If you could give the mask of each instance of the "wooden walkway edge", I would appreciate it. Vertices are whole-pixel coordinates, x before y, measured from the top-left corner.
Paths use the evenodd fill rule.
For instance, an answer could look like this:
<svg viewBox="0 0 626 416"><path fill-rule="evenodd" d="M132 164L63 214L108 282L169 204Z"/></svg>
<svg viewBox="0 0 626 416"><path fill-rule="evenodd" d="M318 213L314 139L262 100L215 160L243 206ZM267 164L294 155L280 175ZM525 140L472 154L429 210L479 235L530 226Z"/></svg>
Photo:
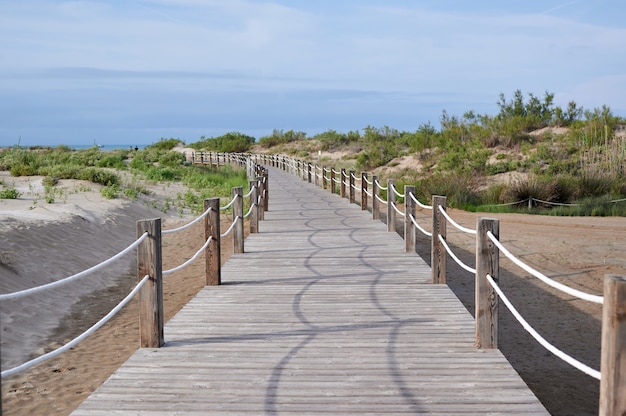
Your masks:
<svg viewBox="0 0 626 416"><path fill-rule="evenodd" d="M474 320L447 286L430 284L430 268L415 253L405 253L402 239L359 207L276 169L270 169L270 205L258 234L251 234L246 241L245 253L233 255L222 269L222 286L206 287L165 325L165 346L159 349L140 349L77 409L72 415L277 415L281 414L330 415L350 414L525 415L545 415L549 414L498 350L479 350L474 347Z"/></svg>

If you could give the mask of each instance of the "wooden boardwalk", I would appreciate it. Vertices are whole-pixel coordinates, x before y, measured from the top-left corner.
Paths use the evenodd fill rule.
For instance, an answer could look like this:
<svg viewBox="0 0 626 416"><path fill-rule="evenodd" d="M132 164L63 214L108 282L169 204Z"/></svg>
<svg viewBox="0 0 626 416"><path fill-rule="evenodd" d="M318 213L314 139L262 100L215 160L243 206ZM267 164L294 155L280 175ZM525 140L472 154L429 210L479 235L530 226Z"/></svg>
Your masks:
<svg viewBox="0 0 626 416"><path fill-rule="evenodd" d="M261 233L251 235L246 241L246 254L235 254L222 269L222 287L206 287L165 326L165 347L139 350L72 414L77 415L222 415L337 414L540 415L548 413L498 350L478 350L473 346L474 326L472 317L446 285L430 285L430 268L415 254L403 253L403 240L359 207L276 169L270 169L270 208L260 226Z"/></svg>

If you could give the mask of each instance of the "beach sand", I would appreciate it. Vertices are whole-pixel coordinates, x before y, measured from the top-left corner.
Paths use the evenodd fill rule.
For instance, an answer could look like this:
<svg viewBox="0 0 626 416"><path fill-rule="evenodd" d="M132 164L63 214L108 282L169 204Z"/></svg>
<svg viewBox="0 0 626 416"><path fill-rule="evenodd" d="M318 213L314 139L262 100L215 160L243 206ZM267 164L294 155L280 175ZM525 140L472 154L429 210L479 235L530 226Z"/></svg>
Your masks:
<svg viewBox="0 0 626 416"><path fill-rule="evenodd" d="M140 202L102 200L97 193L85 195L79 193L76 200L42 206L32 210L4 201L0 202L0 252L4 252L4 266L0 266L1 291L8 292L21 288L16 277L36 276L24 284L31 286L84 269L124 248L135 239L134 220L164 215ZM601 294L604 274L626 275L626 218L574 218L535 216L515 214L499 214L501 242L528 264L570 286L592 293ZM137 304L134 300L111 322L69 352L1 382L4 415L67 415L74 409L136 350L138 343L138 319ZM83 330L88 323L108 312L115 302L126 294L135 281L133 259L116 267L109 284L102 283L105 277L97 277L85 294L77 295L81 289L74 288L54 298L48 295L26 302L24 307L2 305L3 330L2 337L3 368L20 360L22 350L38 345L39 353L61 345ZM600 349L601 307L559 293L521 271L509 261L502 259L500 281L504 290L527 320L547 339L574 357L599 370ZM599 383L548 353L523 330L502 305L500 324L500 348L551 413L557 415L576 415L597 414ZM169 319L204 286L203 261L199 259L183 271L167 276L164 282L165 320ZM164 237L164 269L175 266L192 255L203 242L201 226L197 225L187 231ZM471 312L473 306L473 276L463 270L452 261L448 261L448 284ZM473 265L474 238L448 227L448 241L462 260ZM474 228L478 214L450 210L452 217L463 225ZM418 252L430 263L429 238L419 237ZM173 228L193 218L166 217L163 228ZM222 262L228 258L233 243L223 243ZM4 328L22 319L25 323L32 314L31 326L14 325L10 331ZM424 212L417 220L428 228L430 212ZM15 351L4 343L19 341L25 343ZM231 225L227 218L222 227ZM62 301L69 296L72 302Z"/></svg>

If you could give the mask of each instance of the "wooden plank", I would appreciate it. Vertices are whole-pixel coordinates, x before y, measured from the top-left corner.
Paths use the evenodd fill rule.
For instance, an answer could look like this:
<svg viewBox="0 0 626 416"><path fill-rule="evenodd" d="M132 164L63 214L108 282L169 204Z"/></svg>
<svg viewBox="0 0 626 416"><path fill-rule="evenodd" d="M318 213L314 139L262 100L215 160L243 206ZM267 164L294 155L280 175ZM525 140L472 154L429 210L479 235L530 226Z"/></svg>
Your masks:
<svg viewBox="0 0 626 416"><path fill-rule="evenodd" d="M73 415L198 414L338 414L547 415L546 411L499 351L474 348L474 320L446 285L432 285L429 266L414 253L405 253L403 240L354 204L272 168L272 195L261 233L248 236L245 254L235 254L222 268L222 285L203 288L165 327L165 347L139 350L75 411Z"/></svg>

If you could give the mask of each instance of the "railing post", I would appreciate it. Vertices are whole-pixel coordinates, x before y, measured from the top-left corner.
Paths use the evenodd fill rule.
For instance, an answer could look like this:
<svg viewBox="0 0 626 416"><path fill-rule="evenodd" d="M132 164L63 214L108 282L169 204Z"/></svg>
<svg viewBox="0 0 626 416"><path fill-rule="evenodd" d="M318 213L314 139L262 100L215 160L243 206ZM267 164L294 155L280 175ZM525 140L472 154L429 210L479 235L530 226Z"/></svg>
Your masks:
<svg viewBox="0 0 626 416"><path fill-rule="evenodd" d="M346 173L346 169L344 168L342 168L340 172L340 194L341 198L345 198L346 196L346 188L345 183Z"/></svg>
<svg viewBox="0 0 626 416"><path fill-rule="evenodd" d="M318 178L317 173L318 167L316 163L314 166L314 184L317 188L318 184Z"/></svg>
<svg viewBox="0 0 626 416"><path fill-rule="evenodd" d="M366 172L362 172L361 177L361 209L363 210L367 210L368 206L368 194L367 196L368 184L367 179L368 175Z"/></svg>
<svg viewBox="0 0 626 416"><path fill-rule="evenodd" d="M498 295L485 277L489 274L497 284L499 279L499 250L486 234L489 230L499 240L499 220L488 218L478 218L477 223L476 250L475 300L475 344L478 349L498 349Z"/></svg>
<svg viewBox="0 0 626 416"><path fill-rule="evenodd" d="M259 201L258 197L259 193L259 189L258 180L249 181L251 191L250 200L251 211L250 220L250 233L254 234L259 232L258 226L259 220Z"/></svg>
<svg viewBox="0 0 626 416"><path fill-rule="evenodd" d="M221 285L221 248L220 225L220 202L219 198L204 199L204 210L210 209L210 211L204 220L204 229L205 241L212 237L211 242L205 250L205 285Z"/></svg>
<svg viewBox="0 0 626 416"><path fill-rule="evenodd" d="M604 296L602 328L601 365L600 398L599 416L622 416L626 414L626 277L611 275L606 275L604 279Z"/></svg>
<svg viewBox="0 0 626 416"><path fill-rule="evenodd" d="M264 190L264 211L268 211L269 209L269 172L266 168L263 173L264 181L265 185Z"/></svg>
<svg viewBox="0 0 626 416"><path fill-rule="evenodd" d="M330 190L331 194L335 194L336 188L336 183L335 181L336 177L336 173L335 169L331 167L330 172Z"/></svg>
<svg viewBox="0 0 626 416"><path fill-rule="evenodd" d="M233 245L234 253L244 253L244 232L243 191L242 187L234 187L232 190L232 196L234 200L233 209L233 220L235 223L233 230Z"/></svg>
<svg viewBox="0 0 626 416"><path fill-rule="evenodd" d="M349 201L351 204L355 203L355 171L350 169L349 173L350 177L349 178Z"/></svg>
<svg viewBox="0 0 626 416"><path fill-rule="evenodd" d="M138 279L141 280L147 275L151 276L139 292L140 347L145 348L158 348L164 345L164 339L163 326L164 322L163 307L162 266L161 219L156 219L139 221L135 224L138 238L148 231L148 237L137 247L137 269Z"/></svg>
<svg viewBox="0 0 626 416"><path fill-rule="evenodd" d="M327 188L327 179L325 175L326 169L326 168L323 164L322 169L322 189L326 190Z"/></svg>
<svg viewBox="0 0 626 416"><path fill-rule="evenodd" d="M260 175L257 179L259 186L258 190L259 194L258 199L259 197L259 220L264 220L265 204L265 186L264 177Z"/></svg>
<svg viewBox="0 0 626 416"><path fill-rule="evenodd" d="M396 200L396 195L394 191L395 179L388 179L387 184L387 232L395 232L396 222L396 212L395 208Z"/></svg>
<svg viewBox="0 0 626 416"><path fill-rule="evenodd" d="M416 205L411 195L415 195L415 186L409 186L405 185L404 189L405 215L404 231L405 247L405 252L416 252L416 230L411 218L415 218L416 212Z"/></svg>
<svg viewBox="0 0 626 416"><path fill-rule="evenodd" d="M431 251L431 259L432 281L433 284L442 284L446 283L446 253L445 248L440 241L438 236L440 235L445 241L446 237L446 220L439 210L439 206L446 208L446 196L432 196L432 228Z"/></svg>
<svg viewBox="0 0 626 416"><path fill-rule="evenodd" d="M312 173L311 171L312 167L311 163L307 163L308 179L308 183L312 183Z"/></svg>
<svg viewBox="0 0 626 416"><path fill-rule="evenodd" d="M378 175L372 175L372 214L373 220L380 220L380 202L377 197L379 197L380 192L380 188L378 182Z"/></svg>

